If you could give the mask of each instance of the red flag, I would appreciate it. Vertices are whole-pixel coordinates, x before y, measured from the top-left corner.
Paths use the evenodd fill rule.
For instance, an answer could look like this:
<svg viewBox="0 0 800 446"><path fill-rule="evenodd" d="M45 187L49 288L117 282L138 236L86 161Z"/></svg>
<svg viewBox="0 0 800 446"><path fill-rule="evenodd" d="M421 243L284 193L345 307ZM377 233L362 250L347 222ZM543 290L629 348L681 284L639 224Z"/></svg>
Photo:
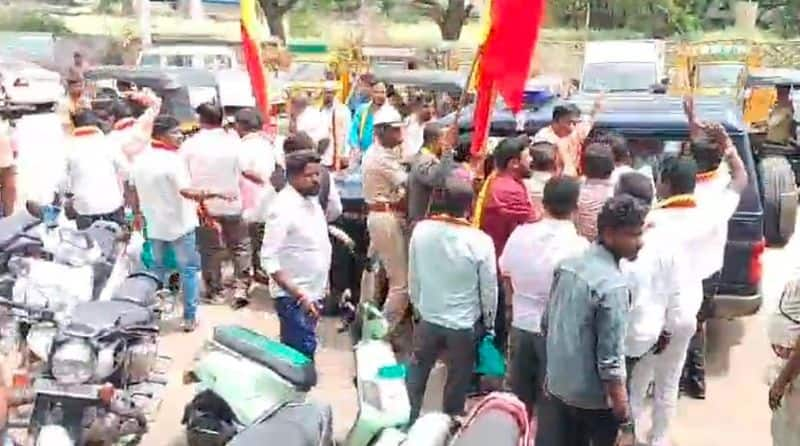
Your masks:
<svg viewBox="0 0 800 446"><path fill-rule="evenodd" d="M257 17L256 0L243 0L240 5L241 11L241 31L243 60L249 75L253 92L256 102L257 109L261 112L265 125L265 129L269 130L271 126L270 106L269 101L267 79L260 47L260 41L264 33Z"/></svg>
<svg viewBox="0 0 800 446"><path fill-rule="evenodd" d="M480 156L488 134L495 94L500 94L512 111L516 113L521 109L524 86L529 74L533 53L537 42L545 8L545 0L492 0L488 10L489 16L488 32L478 54L479 60L477 67L477 91L478 97L473 117L474 131L471 152L474 157Z"/></svg>

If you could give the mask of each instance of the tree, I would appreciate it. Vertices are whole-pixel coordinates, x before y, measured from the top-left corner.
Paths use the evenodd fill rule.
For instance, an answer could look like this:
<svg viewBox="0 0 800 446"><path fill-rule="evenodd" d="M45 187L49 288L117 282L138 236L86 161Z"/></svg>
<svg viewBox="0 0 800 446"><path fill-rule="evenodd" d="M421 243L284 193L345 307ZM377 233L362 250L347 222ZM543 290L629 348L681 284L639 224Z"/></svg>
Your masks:
<svg viewBox="0 0 800 446"><path fill-rule="evenodd" d="M439 27L442 37L446 41L457 41L460 37L461 31L473 7L472 3L467 4L466 0L412 0L412 5L417 8L426 13Z"/></svg>
<svg viewBox="0 0 800 446"><path fill-rule="evenodd" d="M259 3L266 17L267 23L269 27L271 35L278 37L285 43L287 42L285 29L283 23L283 19L286 13L290 11L298 2L300 0L259 0Z"/></svg>

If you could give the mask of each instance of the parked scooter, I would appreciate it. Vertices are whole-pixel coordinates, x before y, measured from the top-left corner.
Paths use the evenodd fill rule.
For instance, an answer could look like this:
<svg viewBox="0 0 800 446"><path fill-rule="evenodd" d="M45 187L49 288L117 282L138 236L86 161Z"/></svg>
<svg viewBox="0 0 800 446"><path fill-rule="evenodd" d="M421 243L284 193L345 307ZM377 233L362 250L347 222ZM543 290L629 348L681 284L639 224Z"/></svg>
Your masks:
<svg viewBox="0 0 800 446"><path fill-rule="evenodd" d="M240 434L244 435L248 427L259 425L266 420L279 414L295 404L305 402L305 395L318 381L313 361L291 348L248 329L238 326L220 326L215 328L212 338L206 342L191 370L186 372L184 383L197 383L197 394L184 410L182 422L186 427L188 446L210 446L225 445ZM282 437L281 443L290 446Z"/></svg>

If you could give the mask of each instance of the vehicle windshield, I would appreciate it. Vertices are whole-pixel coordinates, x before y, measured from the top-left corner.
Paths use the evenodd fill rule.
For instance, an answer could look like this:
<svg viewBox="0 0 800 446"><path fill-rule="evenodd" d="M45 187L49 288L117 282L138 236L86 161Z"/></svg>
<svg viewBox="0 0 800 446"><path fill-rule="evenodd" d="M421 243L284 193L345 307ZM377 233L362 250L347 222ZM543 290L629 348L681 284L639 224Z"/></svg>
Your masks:
<svg viewBox="0 0 800 446"><path fill-rule="evenodd" d="M160 67L161 56L154 54L148 54L142 56L140 62L140 66Z"/></svg>
<svg viewBox="0 0 800 446"><path fill-rule="evenodd" d="M191 103L190 95L187 89L179 88L178 89L166 90L159 92L163 99L161 111L164 114L168 114L173 116L181 122L190 122L195 120L195 113Z"/></svg>
<svg viewBox="0 0 800 446"><path fill-rule="evenodd" d="M738 85L744 66L740 64L702 64L698 66L698 87L713 88L730 88Z"/></svg>
<svg viewBox="0 0 800 446"><path fill-rule="evenodd" d="M290 70L289 77L290 80L296 82L316 82L324 80L327 69L327 64L320 62L303 62L294 64Z"/></svg>
<svg viewBox="0 0 800 446"><path fill-rule="evenodd" d="M581 90L591 93L608 92L647 92L657 83L655 65L651 63L625 63L599 63L586 65L583 72Z"/></svg>

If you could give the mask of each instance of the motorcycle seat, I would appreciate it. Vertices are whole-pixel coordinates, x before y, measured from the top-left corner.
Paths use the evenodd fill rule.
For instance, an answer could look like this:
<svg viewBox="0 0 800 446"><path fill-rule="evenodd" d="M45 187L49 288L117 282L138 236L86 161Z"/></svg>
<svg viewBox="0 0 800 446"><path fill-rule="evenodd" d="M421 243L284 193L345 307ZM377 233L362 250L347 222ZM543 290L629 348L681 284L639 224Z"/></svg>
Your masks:
<svg viewBox="0 0 800 446"><path fill-rule="evenodd" d="M131 302L115 300L107 301L93 301L78 304L74 307L70 322L64 331L78 336L91 337L102 331L112 329L116 327L128 327L148 325L154 323L154 315L146 308Z"/></svg>
<svg viewBox="0 0 800 446"><path fill-rule="evenodd" d="M280 439L279 443L283 446L327 446L333 444L332 435L332 421L331 406L308 401L301 403L291 403L283 407L264 420L246 429L231 440L228 446L259 446L265 444L265 439Z"/></svg>
<svg viewBox="0 0 800 446"><path fill-rule="evenodd" d="M496 446L516 446L519 444L521 432L516 420L512 414L506 411L499 409L487 409L481 413L468 425L464 426L453 442L451 446L483 446L489 444Z"/></svg>
<svg viewBox="0 0 800 446"><path fill-rule="evenodd" d="M162 286L161 281L155 276L145 272L131 274L127 277L112 294L111 300L116 301L125 301L134 303L144 307L150 307L154 306L159 302L156 294Z"/></svg>
<svg viewBox="0 0 800 446"><path fill-rule="evenodd" d="M256 332L240 326L231 325L229 326L219 326L214 329L213 340L223 346L258 364L265 366L302 391L307 391L316 385L317 377L314 362L303 354L286 345L271 339Z"/></svg>

